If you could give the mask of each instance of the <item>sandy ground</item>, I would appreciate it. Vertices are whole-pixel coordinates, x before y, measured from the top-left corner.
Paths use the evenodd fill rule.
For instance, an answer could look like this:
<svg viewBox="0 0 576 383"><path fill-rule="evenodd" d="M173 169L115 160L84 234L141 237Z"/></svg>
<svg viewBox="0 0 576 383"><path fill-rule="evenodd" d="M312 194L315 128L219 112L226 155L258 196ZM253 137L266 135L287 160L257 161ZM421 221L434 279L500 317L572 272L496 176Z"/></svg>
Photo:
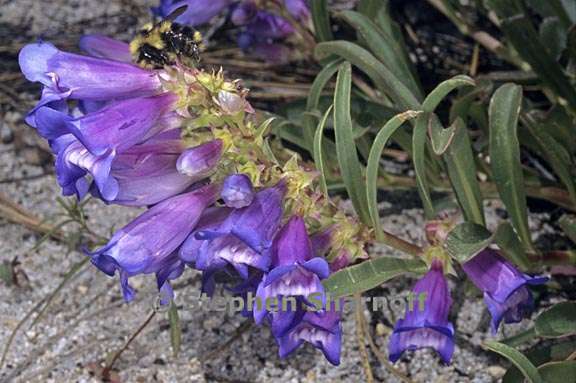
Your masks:
<svg viewBox="0 0 576 383"><path fill-rule="evenodd" d="M171 354L168 319L165 313L158 314L122 355L114 367L122 382L340 382L365 381L355 330L354 313L349 312L344 316L342 363L337 367L331 366L314 348L307 346L286 360L279 360L275 343L268 329L254 326L240 335L230 346L221 349L209 359L204 358L232 337L244 319L238 315L190 310L183 306L180 312L183 332L182 349L177 358ZM152 310L157 296L153 279L149 277L135 278L133 284L138 290L137 299L128 305L122 301L117 282L87 265L58 295L40 322L32 328L29 321L17 335L0 376L1 382L97 382L97 366L108 356L124 344L127 338L141 325ZM0 261L7 261L17 257L28 280L19 287L0 283L0 349L4 346L20 319L59 285L67 271L85 256L67 248L66 244L49 239L36 249L39 234L0 219ZM41 150L34 132L23 124L21 113L5 113L0 122L0 192L40 217L58 223L61 210L55 200L60 192L49 166L50 158ZM479 298L463 299L462 285L453 284L454 295L460 309L454 321L459 334L453 364L443 367L432 352L424 350L409 354L396 365L415 382L496 382L505 371L496 358L482 351L479 344L488 336L486 311ZM84 20L102 20L107 30L113 34L128 33L122 25L108 25L105 20L126 11L128 2L113 0L55 1L18 0L0 2L0 24L25 25L31 35L60 35L70 28L85 32L102 31ZM385 228L408 239L422 243L422 212L408 203L391 201L382 204ZM92 229L105 236L138 214L138 210L105 205L91 200L86 209ZM371 332L378 347L385 352L387 342L386 327L401 313L388 310L374 312L366 311ZM195 295L199 288L199 274L188 269L177 285L177 297ZM386 296L402 295L413 282L412 278L403 278L388 284L377 292ZM400 382L370 354L370 362L377 381ZM531 225L540 233L550 232L546 214L531 217ZM495 225L499 205L487 203L490 224ZM526 322L508 327L497 336L510 335L527 326ZM392 250L376 246L372 254L393 255Z"/></svg>

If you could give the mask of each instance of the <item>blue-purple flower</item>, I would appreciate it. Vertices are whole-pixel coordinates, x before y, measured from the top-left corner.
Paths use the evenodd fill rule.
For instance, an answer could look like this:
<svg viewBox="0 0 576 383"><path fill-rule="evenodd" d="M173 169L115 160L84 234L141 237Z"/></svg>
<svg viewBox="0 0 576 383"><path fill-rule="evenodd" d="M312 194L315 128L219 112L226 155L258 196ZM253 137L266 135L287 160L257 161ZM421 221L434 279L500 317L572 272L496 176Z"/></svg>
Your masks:
<svg viewBox="0 0 576 383"><path fill-rule="evenodd" d="M282 336L293 324L298 312L293 308L275 313L268 311L265 302L271 299L281 300L285 297L295 297L300 298L298 302L306 304L314 304L308 300L312 298L322 302L322 308L325 304L324 289L320 280L328 277L330 273L329 266L325 259L315 256L309 236L303 219L298 216L293 216L278 233L274 241L271 266L269 272L265 273L258 287L256 297L264 304L254 309L254 316L256 323L261 323L267 317L272 321L273 333L277 336Z"/></svg>
<svg viewBox="0 0 576 383"><path fill-rule="evenodd" d="M91 175L102 198L107 201L113 201L118 196L119 190L118 182L111 174L113 163L118 155L125 152L134 146L142 143L164 130L174 128L179 120L175 117L170 117L176 97L169 92L156 96L128 99L114 102L94 112L75 118L67 113L58 111L47 106L40 107L34 112L36 127L40 134L49 141L56 155L56 170L59 183L63 189L64 195L77 194L80 198L87 190L86 174Z"/></svg>
<svg viewBox="0 0 576 383"><path fill-rule="evenodd" d="M206 23L221 12L231 4L232 0L161 0L159 7L153 7L152 10L153 14L162 18L165 18L180 7L187 6L186 10L174 20L178 23L193 26L200 25Z"/></svg>
<svg viewBox="0 0 576 383"><path fill-rule="evenodd" d="M189 264L193 264L196 269L203 271L203 290L209 294L213 292L214 282L213 278L215 273L232 267L242 279L248 279L251 268L263 271L268 269L270 262L270 251L274 236L280 224L283 210L283 197L286 189L283 182L273 187L262 190L255 194L253 201L250 205L239 209L220 208L225 210L218 212L211 212L211 219L204 219L201 226L186 241L180 250L180 256L183 261Z"/></svg>
<svg viewBox="0 0 576 383"><path fill-rule="evenodd" d="M231 17L232 21L235 25L243 27L242 31L238 36L238 46L244 50L250 51L260 57L269 61L280 62L286 61L290 50L280 42L290 36L294 33L294 28L289 21L282 17L264 10L257 9L255 3L251 1L245 1L238 5L234 10Z"/></svg>
<svg viewBox="0 0 576 383"><path fill-rule="evenodd" d="M79 42L79 46L84 52L93 57L108 59L113 60L130 63L132 62L132 58L129 47L129 44L103 35L95 34L83 35Z"/></svg>
<svg viewBox="0 0 576 383"><path fill-rule="evenodd" d="M450 362L454 349L454 327L448 320L449 311L452 302L441 262L436 258L427 274L418 281L412 291L417 298L413 307L407 307L404 319L399 319L395 326L389 342L389 357L392 362L397 361L405 350L412 350L429 347L437 351L445 364ZM420 299L421 294L425 294L425 300Z"/></svg>
<svg viewBox="0 0 576 383"><path fill-rule="evenodd" d="M39 42L27 45L20 51L19 62L22 72L29 81L38 82L49 88L51 92L44 94L40 104L61 99L97 100L97 101L151 96L159 92L161 82L156 72L146 70L126 62L79 55L58 50L54 45L46 42Z"/></svg>
<svg viewBox="0 0 576 383"><path fill-rule="evenodd" d="M252 203L254 196L253 187L249 177L244 174L234 174L227 177L224 181L221 193L221 197L226 205L227 207L239 208L246 207Z"/></svg>
<svg viewBox="0 0 576 383"><path fill-rule="evenodd" d="M306 312L300 321L292 328L287 331L282 335L276 338L279 348L279 354L282 359L287 356L305 342L312 344L314 347L322 351L328 361L334 365L339 365L340 361L341 343L341 338L342 332L340 322L340 313L335 310L324 310L326 311Z"/></svg>
<svg viewBox="0 0 576 383"><path fill-rule="evenodd" d="M533 297L527 285L536 285L545 283L548 279L544 277L531 277L521 272L513 265L502 257L497 251L487 248L461 266L472 281L484 293L484 300L492 316L491 326L494 333L498 330L499 325L502 320L506 323L512 323L519 322L533 311L534 306Z"/></svg>
<svg viewBox="0 0 576 383"><path fill-rule="evenodd" d="M214 140L192 148L185 148L180 137L180 131L177 129L160 135L142 144L134 146L118 156L112 165L110 176L117 182L118 191L111 202L131 206L145 206L152 205L185 191L195 183L206 178L215 167L220 158L222 151L222 141ZM96 195L102 198L97 188L93 188Z"/></svg>
<svg viewBox="0 0 576 383"><path fill-rule="evenodd" d="M120 274L121 284L125 300L130 301L135 293L128 283L128 278L135 275L154 273L159 274L159 283L161 287L168 278L180 272L181 265L180 260L177 256L177 250L187 237L195 228L205 209L216 201L218 194L218 185L207 185L197 190L176 196L157 204L115 233L106 245L90 254L92 263L105 273L113 277L117 269Z"/></svg>

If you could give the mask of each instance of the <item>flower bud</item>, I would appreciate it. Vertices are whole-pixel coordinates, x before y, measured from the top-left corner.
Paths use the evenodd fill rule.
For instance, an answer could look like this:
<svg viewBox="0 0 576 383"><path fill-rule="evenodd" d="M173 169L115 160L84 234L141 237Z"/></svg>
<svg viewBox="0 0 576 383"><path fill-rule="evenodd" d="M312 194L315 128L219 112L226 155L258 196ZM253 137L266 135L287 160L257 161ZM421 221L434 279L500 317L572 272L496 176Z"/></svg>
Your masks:
<svg viewBox="0 0 576 383"><path fill-rule="evenodd" d="M223 145L221 140L216 139L195 147L188 149L182 153L178 159L177 164L177 170L182 174L193 176L207 174L215 167L221 157Z"/></svg>
<svg viewBox="0 0 576 383"><path fill-rule="evenodd" d="M251 204L254 197L253 187L249 177L244 174L235 174L227 177L224 182L221 196L227 207L240 208L245 207Z"/></svg>

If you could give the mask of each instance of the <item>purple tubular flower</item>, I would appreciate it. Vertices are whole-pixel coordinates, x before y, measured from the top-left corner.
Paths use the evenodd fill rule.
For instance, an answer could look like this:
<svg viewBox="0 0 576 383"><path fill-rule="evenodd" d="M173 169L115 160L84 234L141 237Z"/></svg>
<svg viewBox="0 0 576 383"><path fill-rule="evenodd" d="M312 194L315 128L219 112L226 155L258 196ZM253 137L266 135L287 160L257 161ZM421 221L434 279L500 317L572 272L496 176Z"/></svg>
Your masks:
<svg viewBox="0 0 576 383"><path fill-rule="evenodd" d="M187 6L186 11L175 19L177 23L195 26L206 23L219 13L230 4L230 0L161 0L159 7L153 7L152 12L157 16L164 18L171 14L175 10L183 6Z"/></svg>
<svg viewBox="0 0 576 383"><path fill-rule="evenodd" d="M305 303L312 294L318 295L315 299L321 299L324 304L324 290L320 280L329 276L329 264L322 258L314 256L312 246L306 230L304 220L298 216L293 216L279 232L275 238L272 253L272 266L269 272L265 274L258 287L256 296L264 303L269 299L284 297L302 297ZM267 315L266 304L254 309L254 316L256 323L260 324ZM275 323L279 318L272 317L272 324L275 335L283 333L286 329ZM279 316L287 315L292 313L281 312Z"/></svg>
<svg viewBox="0 0 576 383"><path fill-rule="evenodd" d="M43 113L42 117L37 118L43 122L37 125L41 135L49 140L56 138L64 134L71 133L92 153L96 155L101 155L108 152L121 152L146 139L158 133L164 126L158 122L163 116L171 111L177 96L171 93L165 93L158 96L128 99L113 103L95 112L76 118L63 113L55 113L52 109L46 108L39 109L36 113Z"/></svg>
<svg viewBox="0 0 576 383"><path fill-rule="evenodd" d="M279 354L282 359L287 356L299 347L302 343L307 342L311 344L316 348L321 350L329 362L335 365L339 365L340 361L341 343L341 338L340 313L334 309L320 312L306 312L300 322L294 327L281 336L276 338L279 345Z"/></svg>
<svg viewBox="0 0 576 383"><path fill-rule="evenodd" d="M101 58L119 61L129 63L133 61L130 53L129 44L103 35L95 34L81 36L79 43L80 48L89 55L93 57Z"/></svg>
<svg viewBox="0 0 576 383"><path fill-rule="evenodd" d="M310 19L310 11L306 0L284 0L285 7L292 16L301 21L305 21Z"/></svg>
<svg viewBox="0 0 576 383"><path fill-rule="evenodd" d="M120 273L121 283L125 300L130 301L135 293L128 283L128 278L137 274L160 273L159 284L163 285L170 276L176 273L173 267L177 259L172 255L195 227L200 218L203 211L217 199L218 187L214 185L208 185L200 189L173 197L156 205L116 232L107 244L93 253L89 253L93 264L106 274L113 276L117 269Z"/></svg>
<svg viewBox="0 0 576 383"><path fill-rule="evenodd" d="M221 197L227 206L239 209L240 208L245 207L251 204L254 198L254 191L249 177L244 174L235 174L227 177L224 181L221 193Z"/></svg>
<svg viewBox="0 0 576 383"><path fill-rule="evenodd" d="M221 150L212 150L212 158L202 163L211 164L211 168L205 166L197 168L195 172L189 170L185 175L178 171L176 164L182 157L193 158L188 162L193 162L195 157L206 158L203 148L206 144L186 150L179 138L179 130L176 130L177 138L170 137L170 135L159 134L167 138L153 139L139 145L134 146L118 156L113 163L110 176L114 178L118 184L118 193L112 202L119 204L131 206L143 206L152 205L182 192L189 188L192 184L205 178L210 170L215 166L221 154Z"/></svg>
<svg viewBox="0 0 576 383"><path fill-rule="evenodd" d="M454 332L453 326L448 320L449 311L452 302L440 260L434 260L430 269L426 275L417 282L413 289L416 299L413 307L408 307L404 319L400 319L396 324L389 343L389 357L392 362L396 362L405 350L413 350L428 347L432 348L439 353L444 363L450 362L454 349L454 342L453 338ZM425 294L425 301L420 300L421 294Z"/></svg>
<svg viewBox="0 0 576 383"><path fill-rule="evenodd" d="M205 177L214 169L220 159L222 153L223 145L222 140L216 139L194 147L190 148L183 152L178 159L176 166L179 173L192 177Z"/></svg>
<svg viewBox="0 0 576 383"><path fill-rule="evenodd" d="M39 133L51 142L52 147L57 155L56 166L57 176L65 195L77 193L81 197L86 190L84 181L79 182L87 173L91 174L102 198L107 201L112 201L118 196L119 190L118 182L110 175L112 164L117 155L144 141L167 127L165 115L169 113L171 107L176 97L168 92L159 96L131 99L116 102L97 111L78 118L74 118L65 113L46 107L38 109L35 113L35 120Z"/></svg>
<svg viewBox="0 0 576 383"><path fill-rule="evenodd" d="M500 322L511 323L519 322L533 311L534 304L532 295L527 286L546 283L548 278L542 277L531 277L521 272L513 265L502 257L496 250L486 249L462 265L463 269L472 281L484 293L484 300L492 316L491 326L493 333L497 332Z"/></svg>
<svg viewBox="0 0 576 383"><path fill-rule="evenodd" d="M194 268L204 271L203 280L203 291L212 294L213 278L215 273L230 266L244 279L249 278L249 267L263 271L268 269L270 262L270 249L273 237L279 227L282 216L282 201L285 191L285 185L281 183L275 186L256 193L253 201L249 206L239 209L228 209L222 214L213 214L209 220L203 220L202 226L186 240L179 253L181 259L187 263L194 264Z"/></svg>
<svg viewBox="0 0 576 383"><path fill-rule="evenodd" d="M129 98L149 96L158 92L161 84L156 72L143 69L127 63L69 53L58 50L53 44L42 42L27 45L20 51L19 58L20 69L29 81L41 83L52 90L51 99L64 98L90 100L103 100Z"/></svg>

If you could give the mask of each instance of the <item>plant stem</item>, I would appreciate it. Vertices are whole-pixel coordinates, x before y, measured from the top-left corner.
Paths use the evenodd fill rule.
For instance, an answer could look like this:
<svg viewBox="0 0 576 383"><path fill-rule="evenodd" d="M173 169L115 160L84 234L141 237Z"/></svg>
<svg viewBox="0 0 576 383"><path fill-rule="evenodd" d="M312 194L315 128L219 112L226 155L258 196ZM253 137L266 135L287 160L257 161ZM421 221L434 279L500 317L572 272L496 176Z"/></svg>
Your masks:
<svg viewBox="0 0 576 383"><path fill-rule="evenodd" d="M156 311L152 311L152 312L144 322L133 334L123 346L115 353L110 361L102 371L102 376L104 380L109 379L110 372L114 364L121 355L152 320L156 316Z"/></svg>
<svg viewBox="0 0 576 383"><path fill-rule="evenodd" d="M381 243L403 252L415 256L420 256L422 252L422 248L390 233L382 229L382 235L378 238L376 240Z"/></svg>

